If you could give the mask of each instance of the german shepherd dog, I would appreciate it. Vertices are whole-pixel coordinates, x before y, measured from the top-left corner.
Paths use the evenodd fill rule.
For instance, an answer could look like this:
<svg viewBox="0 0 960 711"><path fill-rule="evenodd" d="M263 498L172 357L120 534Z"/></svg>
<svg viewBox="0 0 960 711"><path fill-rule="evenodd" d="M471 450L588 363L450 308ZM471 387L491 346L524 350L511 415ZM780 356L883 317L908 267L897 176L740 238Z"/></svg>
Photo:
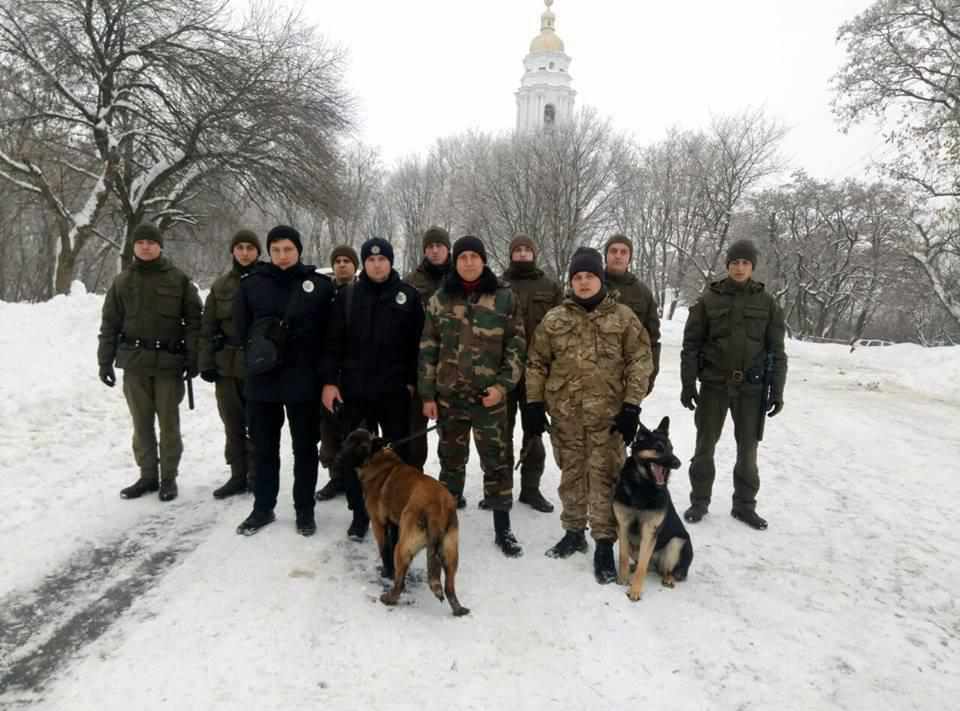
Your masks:
<svg viewBox="0 0 960 711"><path fill-rule="evenodd" d="M363 491L365 503L382 560L384 577L394 579L393 587L379 598L385 605L395 605L404 589L406 576L411 562L420 550L426 548L429 585L436 597L442 602L445 594L455 616L467 615L470 610L459 603L455 589L455 577L458 565L458 522L456 501L444 485L415 468L404 463L396 452L365 429L357 429L348 435L339 454L343 463L356 469ZM440 580L441 568L445 578L443 587Z"/></svg>
<svg viewBox="0 0 960 711"><path fill-rule="evenodd" d="M638 601L641 597L648 568L652 562L661 575L663 585L672 588L675 582L685 580L693 557L693 550L690 537L674 507L667 486L671 470L679 468L682 462L674 455L669 436L669 417L664 417L654 432L640 424L638 434L631 446L631 452L622 469L614 491L613 510L618 523L619 553L618 583L630 586L627 595L631 601ZM629 578L631 559L636 565L632 578Z"/></svg>

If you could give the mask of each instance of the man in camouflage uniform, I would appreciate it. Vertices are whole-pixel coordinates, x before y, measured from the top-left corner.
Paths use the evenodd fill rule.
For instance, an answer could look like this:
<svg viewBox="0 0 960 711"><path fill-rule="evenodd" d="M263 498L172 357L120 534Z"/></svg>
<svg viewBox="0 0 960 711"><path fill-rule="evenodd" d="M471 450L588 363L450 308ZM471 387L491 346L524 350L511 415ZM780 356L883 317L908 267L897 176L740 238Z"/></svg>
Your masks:
<svg viewBox="0 0 960 711"><path fill-rule="evenodd" d="M638 428L640 404L647 392L647 383L653 368L649 336L630 308L610 297L602 281L602 257L598 251L583 247L573 257L569 272L573 293L545 316L536 333L527 361L527 417L534 432L546 429L548 411L552 421L551 442L562 474L559 492L562 504L561 522L566 534L546 555L563 559L577 552L586 553L585 527L589 524L595 543L594 570L597 581L603 585L616 579L613 546L618 530L613 511L613 489L625 459L625 445L633 441Z"/></svg>
<svg viewBox="0 0 960 711"><path fill-rule="evenodd" d="M527 342L532 343L536 329L548 311L560 303L563 296L560 286L536 266L536 246L530 238L518 233L510 243L511 264L502 277L509 284L520 305ZM541 434L533 434L524 416L527 399L524 378L508 396L509 432L512 440L518 408L523 432L521 475L521 489L518 500L541 512L550 513L555 508L540 492L540 483L544 470L546 455Z"/></svg>
<svg viewBox="0 0 960 711"><path fill-rule="evenodd" d="M480 239L467 235L457 241L453 250L454 268L429 302L420 346L418 388L424 402L423 413L427 418L439 421L440 441L438 452L441 466L440 480L458 500L458 506L464 506L463 492L469 451L469 436L472 428L484 475L484 498L487 508L493 511L496 544L506 556L521 556L522 550L511 530L509 513L513 495L512 442L508 433L507 394L516 387L523 373L525 350L523 326L517 301L509 287L500 282L486 264L486 250Z"/></svg>
<svg viewBox="0 0 960 711"><path fill-rule="evenodd" d="M650 288L629 271L634 249L632 241L622 234L616 234L608 239L605 246L605 256L606 266L605 279L608 290L621 302L631 308L647 331L650 339L653 357L653 372L649 378L648 395L652 392L656 377L659 371L661 346L660 341L660 321L657 302Z"/></svg>
<svg viewBox="0 0 960 711"><path fill-rule="evenodd" d="M432 226L424 232L422 243L424 258L418 266L404 277L404 281L413 286L419 294L425 311L430 299L440 286L450 270L450 237L448 231L438 226ZM422 470L425 465L428 453L427 435L425 433L408 442L409 464ZM423 401L418 392L411 401L411 433L426 432L427 420L423 413Z"/></svg>
<svg viewBox="0 0 960 711"><path fill-rule="evenodd" d="M333 468L333 463L339 451L344 435L342 424L338 421L337 416L324 409L321 414L321 428L320 432L321 446L319 453L320 464L330 472L330 480L314 495L317 501L329 501L344 492L344 484ZM329 256L333 275L335 298L345 286L354 283L356 273L359 268L359 258L355 250L348 245L339 245L334 248Z"/></svg>
<svg viewBox="0 0 960 711"><path fill-rule="evenodd" d="M756 513L756 495L759 489L757 458L759 421L765 414L772 418L782 410L788 359L784 351L785 326L781 309L761 283L751 279L759 256L756 247L748 239L732 243L727 253L728 278L711 283L692 307L685 327L681 357L682 405L694 411L697 430L696 450L689 470L691 485L690 505L683 517L690 523L698 522L707 514L715 475L714 453L728 410L733 418L737 452L733 474L734 486L732 516L758 530L766 529L768 523ZM767 413L760 412L765 367L769 356L771 368L767 377L771 387ZM697 378L701 381L700 392L696 386Z"/></svg>
<svg viewBox="0 0 960 711"><path fill-rule="evenodd" d="M224 426L226 443L226 458L232 472L228 481L212 492L215 498L222 499L254 488L255 469L253 447L247 426L246 403L244 395L244 344L236 339L232 321L233 301L242 276L254 268L261 253L261 246L257 234L243 228L234 235L230 246L233 263L231 269L213 283L205 303L202 322L199 357L200 376L203 380L214 384L219 415Z"/></svg>
<svg viewBox="0 0 960 711"><path fill-rule="evenodd" d="M176 480L183 447L180 430L179 405L185 393L184 375L194 377L197 373L197 353L202 305L196 288L187 276L162 255L163 235L153 224L143 223L134 230L134 262L116 277L105 298L99 337L98 359L100 380L111 388L116 382L114 363L124 371L123 389L133 423L133 450L140 473L138 480L120 491L123 498L135 498L159 489L160 501L174 500L178 492ZM159 420L159 453L154 423Z"/></svg>

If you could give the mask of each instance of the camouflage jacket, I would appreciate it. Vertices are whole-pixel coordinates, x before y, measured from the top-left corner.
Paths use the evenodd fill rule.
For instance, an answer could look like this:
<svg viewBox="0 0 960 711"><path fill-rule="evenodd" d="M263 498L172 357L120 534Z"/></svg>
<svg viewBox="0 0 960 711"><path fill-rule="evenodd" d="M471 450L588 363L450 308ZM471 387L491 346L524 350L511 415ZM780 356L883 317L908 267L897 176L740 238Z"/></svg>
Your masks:
<svg viewBox="0 0 960 711"><path fill-rule="evenodd" d="M522 376L526 354L526 342L518 303L509 287L499 281L490 269L485 266L478 290L467 297L462 282L455 271L451 271L443 285L430 299L427 306L419 354L418 391L424 402L438 399L461 404L473 402L489 387L499 386L505 394L514 389Z"/></svg>
<svg viewBox="0 0 960 711"><path fill-rule="evenodd" d="M503 273L503 280L507 282L518 300L524 324L524 331L528 345L533 342L535 330L549 310L560 304L563 297L561 287L541 270L536 267L527 273L512 266Z"/></svg>
<svg viewBox="0 0 960 711"><path fill-rule="evenodd" d="M199 371L216 370L220 376L243 379L244 375L244 361L243 344L237 340L233 323L233 301L242 276L249 269L243 269L236 264L214 282L206 299L203 312L199 352Z"/></svg>
<svg viewBox="0 0 960 711"><path fill-rule="evenodd" d="M631 272L618 275L605 273L605 280L608 288L616 297L619 302L631 308L648 332L652 347L654 368L652 376L654 380L659 370L661 345L660 322L657 302L651 290Z"/></svg>
<svg viewBox="0 0 960 711"><path fill-rule="evenodd" d="M583 417L585 422L608 424L625 403L639 405L647 392L648 380L653 370L650 340L646 330L630 309L608 296L590 313L569 297L547 314L537 331L529 353L526 374L527 397L529 402L544 402L552 417Z"/></svg>
<svg viewBox="0 0 960 711"><path fill-rule="evenodd" d="M441 286L446 275L450 270L449 260L445 269L439 272L425 257L419 266L405 276L403 280L415 288L419 292L424 309L433 295Z"/></svg>
<svg viewBox="0 0 960 711"><path fill-rule="evenodd" d="M196 288L186 275L163 256L150 262L136 261L118 275L108 290L104 302L99 336L98 361L100 366L111 365L116 358L116 367L146 375L196 370L198 359L198 340L201 322L202 304Z"/></svg>
<svg viewBox="0 0 960 711"><path fill-rule="evenodd" d="M694 386L697 378L704 382L721 383L736 383L737 372L745 375L762 373L765 357L768 352L773 354L773 397L781 402L787 373L787 357L784 350L785 327L782 311L772 296L766 292L762 283L751 280L741 287L730 279L724 279L710 284L691 308L685 327L681 357L681 380L684 386Z"/></svg>

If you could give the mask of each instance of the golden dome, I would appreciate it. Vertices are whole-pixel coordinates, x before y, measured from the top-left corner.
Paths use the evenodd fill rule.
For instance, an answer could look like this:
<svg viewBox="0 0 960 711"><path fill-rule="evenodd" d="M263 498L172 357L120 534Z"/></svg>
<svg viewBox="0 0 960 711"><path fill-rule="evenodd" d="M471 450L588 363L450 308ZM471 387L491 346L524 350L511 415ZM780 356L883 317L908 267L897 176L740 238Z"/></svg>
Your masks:
<svg viewBox="0 0 960 711"><path fill-rule="evenodd" d="M546 10L541 16L541 31L539 35L532 40L530 47L530 53L554 52L564 52L564 43L555 32L556 22L556 15L550 10L554 0L545 0Z"/></svg>

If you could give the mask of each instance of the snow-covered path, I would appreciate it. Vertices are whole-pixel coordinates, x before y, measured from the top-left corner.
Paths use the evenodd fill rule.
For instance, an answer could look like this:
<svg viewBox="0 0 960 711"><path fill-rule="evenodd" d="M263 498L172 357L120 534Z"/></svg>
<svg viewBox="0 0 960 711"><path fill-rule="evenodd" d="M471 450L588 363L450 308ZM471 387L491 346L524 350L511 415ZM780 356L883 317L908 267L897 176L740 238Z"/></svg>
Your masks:
<svg viewBox="0 0 960 711"><path fill-rule="evenodd" d="M728 516L733 432L727 432L718 450L718 478L711 515L691 530L696 553L689 581L667 591L651 576L642 602L629 603L622 588L593 583L590 555L557 562L541 555L560 536L559 517L514 508L514 528L527 551L520 560L506 560L493 548L490 515L477 509L481 476L474 456L468 478L469 507L461 517L460 599L473 612L455 620L423 584L423 558L418 559L404 604L391 610L380 605L374 543L354 544L344 538L349 519L343 499L317 505L318 535L304 540L293 531L289 460L285 461L278 522L251 539L233 533L252 503L249 497L215 503L209 492L225 478L220 427L209 386L198 383L197 412L183 414L186 444L179 500L167 506L150 497L127 503L116 493L133 475L127 416L121 393L98 384L94 356L99 297L77 296L35 306L0 304L0 477L5 515L0 518L0 708L93 709L378 708L621 708L642 702L679 709L920 709L951 706L960 689L960 617L953 593L960 588L954 506L960 499L959 358L949 350L923 351L902 347L849 354L841 347L790 343L791 367L785 413L769 423L761 454L760 510L772 523L765 533L751 531ZM666 324L663 373L643 412L648 425L670 414L675 448L683 459L692 455L693 419L677 402L679 325ZM679 506L687 500L686 475L681 469L671 487ZM551 461L543 486L555 503L558 474Z"/></svg>

